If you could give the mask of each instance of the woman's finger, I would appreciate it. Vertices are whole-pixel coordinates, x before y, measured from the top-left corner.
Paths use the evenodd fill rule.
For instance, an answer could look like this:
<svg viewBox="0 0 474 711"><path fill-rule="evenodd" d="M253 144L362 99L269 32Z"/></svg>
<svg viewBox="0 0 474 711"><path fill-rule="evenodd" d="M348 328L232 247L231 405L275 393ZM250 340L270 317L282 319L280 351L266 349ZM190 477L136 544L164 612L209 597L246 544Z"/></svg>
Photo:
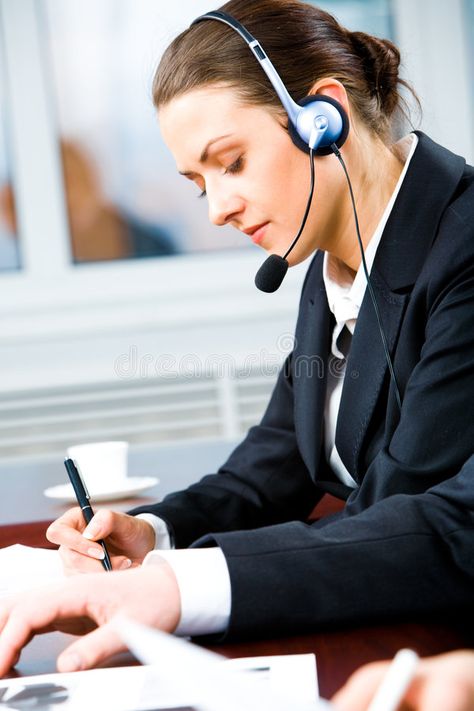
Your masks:
<svg viewBox="0 0 474 711"><path fill-rule="evenodd" d="M116 551L127 555L133 558L143 558L149 550L153 549L155 542L155 534L151 524L141 519L121 512L117 512L101 508L95 515L82 534L91 541L96 541L100 539L107 539L107 543L115 547Z"/></svg>
<svg viewBox="0 0 474 711"><path fill-rule="evenodd" d="M78 507L69 511L50 525L46 533L48 540L63 548L71 550L86 556L100 560L104 557L101 546L95 541L105 538L111 534L117 524L117 518L113 511L102 510L97 513L86 527L82 512Z"/></svg>
<svg viewBox="0 0 474 711"><path fill-rule="evenodd" d="M87 554L85 555L61 546L58 551L65 571L66 576L84 573L92 573L103 572L102 560L103 558L103 549L99 546L92 548L92 544L88 549ZM132 562L128 557L120 555L110 555L113 570L125 570L132 567ZM100 552L100 558L97 554L97 548Z"/></svg>
<svg viewBox="0 0 474 711"><path fill-rule="evenodd" d="M63 546L70 549L86 554L88 548L90 544L83 536L83 532L86 526L81 510L77 507L72 509L52 523L48 528L46 532L46 536L49 541L59 546Z"/></svg>
<svg viewBox="0 0 474 711"><path fill-rule="evenodd" d="M11 612L14 602L13 596L9 595L10 596L5 597L0 600L0 636L3 630Z"/></svg>
<svg viewBox="0 0 474 711"><path fill-rule="evenodd" d="M102 549L99 545L95 546L89 544L84 553L76 551L62 545L58 550L66 575L77 573L92 572L99 572L102 568L101 562L104 558L104 554Z"/></svg>
<svg viewBox="0 0 474 711"><path fill-rule="evenodd" d="M120 536L122 532L121 530L124 526L124 519L127 518L125 514L121 514L107 509L100 509L94 516L85 529L83 535L88 539L92 541L105 538L115 533L115 534Z"/></svg>
<svg viewBox="0 0 474 711"><path fill-rule="evenodd" d="M57 664L58 671L63 672L69 672L90 669L96 666L113 655L125 650L126 648L124 644L113 629L110 623L106 623L73 643L58 657Z"/></svg>
<svg viewBox="0 0 474 711"><path fill-rule="evenodd" d="M1 607L4 612L4 624L0 637L0 678L4 675L16 661L21 650L28 642L35 633L41 633L55 630L54 620L63 620L87 616L86 598L82 591L80 586L66 581L60 585L42 588L41 594L25 593L15 599L1 603Z"/></svg>

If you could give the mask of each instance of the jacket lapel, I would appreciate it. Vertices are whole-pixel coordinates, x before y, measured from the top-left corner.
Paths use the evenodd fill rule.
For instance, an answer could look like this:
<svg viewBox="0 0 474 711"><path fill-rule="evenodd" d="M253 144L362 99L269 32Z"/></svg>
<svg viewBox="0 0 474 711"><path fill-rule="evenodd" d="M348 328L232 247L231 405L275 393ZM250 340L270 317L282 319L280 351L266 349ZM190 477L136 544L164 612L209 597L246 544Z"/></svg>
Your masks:
<svg viewBox="0 0 474 711"><path fill-rule="evenodd" d="M323 252L319 252L316 257L312 278L307 290L308 296L305 303L301 304L299 320L295 335L296 340L292 366L293 379L296 435L301 456L314 479L321 454L321 449L323 438L323 425L327 367L327 357L334 320L328 306L326 293L322 276Z"/></svg>
<svg viewBox="0 0 474 711"><path fill-rule="evenodd" d="M366 292L359 314L348 358L336 430L336 445L340 456L349 472L356 480L360 480L358 463L361 449L388 368L374 308L368 292ZM390 291L372 269L371 279L389 352L393 361L393 352L408 297L408 295L398 295Z"/></svg>
<svg viewBox="0 0 474 711"><path fill-rule="evenodd" d="M436 235L440 220L463 173L465 161L436 144L418 131L419 142L385 228L372 268L371 279L392 361L398 334L410 293ZM343 462L353 477L360 481L359 461L363 442L388 369L374 308L367 289L357 321L347 365L336 431L336 446Z"/></svg>

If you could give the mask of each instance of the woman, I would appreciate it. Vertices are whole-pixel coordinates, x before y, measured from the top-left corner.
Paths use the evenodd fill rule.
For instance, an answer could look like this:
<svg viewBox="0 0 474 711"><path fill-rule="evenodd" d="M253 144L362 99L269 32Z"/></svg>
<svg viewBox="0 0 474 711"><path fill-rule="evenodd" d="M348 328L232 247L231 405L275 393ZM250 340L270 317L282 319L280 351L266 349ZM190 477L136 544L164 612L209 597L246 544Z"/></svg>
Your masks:
<svg viewBox="0 0 474 711"><path fill-rule="evenodd" d="M400 118L399 53L390 42L346 30L322 10L293 0L233 0L222 7L259 39L295 101L309 95L326 98L347 115L348 137L326 155L313 155L317 186L303 233L288 256L290 267L316 252L303 285L294 349L283 368L264 417L217 473L153 506L135 510L132 516L102 510L85 531L79 510L72 510L52 525L47 536L60 547L68 571L95 571L102 550L95 541L106 536L116 569L139 565L153 547L186 549L151 553L141 569L74 578L52 591L47 600L31 595L3 607L4 631L0 638L0 674L13 661L32 631L67 624L87 632L92 621L99 626L58 660L62 671L90 667L120 647L106 622L118 608L162 629L190 634L216 633L231 637L303 632L324 625L461 608L471 599L474 490L472 453L474 426L472 400L474 341L472 318L474 299L473 240L474 171L461 159L417 132L394 143L392 135ZM230 224L248 235L270 254L284 255L302 224L310 185L307 153L293 143L281 103L242 37L220 21L208 20L192 25L169 46L154 77L154 99L163 135L182 173L208 196L210 220L219 225ZM306 519L325 491L347 500L342 514L307 525ZM366 285L347 177L337 157L342 158L353 186L360 233L382 330ZM77 615L90 619L85 628L78 628Z"/></svg>

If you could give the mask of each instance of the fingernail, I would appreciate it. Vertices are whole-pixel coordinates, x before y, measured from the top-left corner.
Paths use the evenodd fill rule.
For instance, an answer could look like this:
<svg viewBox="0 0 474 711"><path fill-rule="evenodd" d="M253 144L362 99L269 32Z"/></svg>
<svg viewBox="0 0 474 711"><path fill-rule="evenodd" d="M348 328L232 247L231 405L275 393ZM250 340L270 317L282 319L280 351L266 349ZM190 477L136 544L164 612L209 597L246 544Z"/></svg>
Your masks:
<svg viewBox="0 0 474 711"><path fill-rule="evenodd" d="M122 563L120 567L121 570L124 570L130 568L132 565L132 561L129 559L125 559Z"/></svg>
<svg viewBox="0 0 474 711"><path fill-rule="evenodd" d="M87 552L89 556L99 560L103 560L105 555L103 550L102 549L94 548L89 548Z"/></svg>
<svg viewBox="0 0 474 711"><path fill-rule="evenodd" d="M80 657L76 652L71 652L60 656L57 663L58 671L63 672L70 672L79 671L82 669L83 665L82 659Z"/></svg>
<svg viewBox="0 0 474 711"><path fill-rule="evenodd" d="M98 526L96 522L92 521L84 530L82 535L88 539L93 539L97 538L100 534L100 526Z"/></svg>

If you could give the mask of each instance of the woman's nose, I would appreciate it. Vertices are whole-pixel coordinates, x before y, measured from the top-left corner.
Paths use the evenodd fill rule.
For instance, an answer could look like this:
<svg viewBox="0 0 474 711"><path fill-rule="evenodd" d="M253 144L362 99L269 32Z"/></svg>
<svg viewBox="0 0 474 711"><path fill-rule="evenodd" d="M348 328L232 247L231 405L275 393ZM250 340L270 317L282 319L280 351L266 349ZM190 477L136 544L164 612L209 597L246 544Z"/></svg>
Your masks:
<svg viewBox="0 0 474 711"><path fill-rule="evenodd" d="M218 226L222 226L230 222L244 210L244 201L236 195L220 193L213 191L209 192L208 188L207 193L209 209L209 218L210 222Z"/></svg>

